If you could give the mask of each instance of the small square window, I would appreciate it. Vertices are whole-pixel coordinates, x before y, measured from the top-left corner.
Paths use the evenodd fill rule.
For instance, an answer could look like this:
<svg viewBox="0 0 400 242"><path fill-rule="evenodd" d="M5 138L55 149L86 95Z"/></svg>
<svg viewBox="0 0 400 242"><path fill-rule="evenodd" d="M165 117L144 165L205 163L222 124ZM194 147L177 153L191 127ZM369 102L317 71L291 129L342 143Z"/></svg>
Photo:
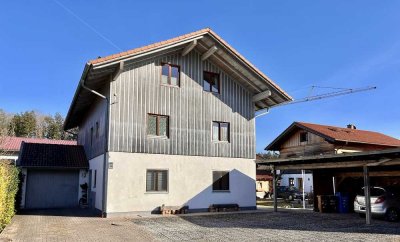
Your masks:
<svg viewBox="0 0 400 242"><path fill-rule="evenodd" d="M308 140L308 133L307 132L303 132L301 133L300 134L300 142L307 142Z"/></svg>
<svg viewBox="0 0 400 242"><path fill-rule="evenodd" d="M148 114L147 127L147 131L148 135L155 136L168 137L169 133L169 117L164 115Z"/></svg>
<svg viewBox="0 0 400 242"><path fill-rule="evenodd" d="M146 175L146 191L149 192L164 192L168 191L168 170L147 170Z"/></svg>
<svg viewBox="0 0 400 242"><path fill-rule="evenodd" d="M220 93L220 85L219 74L217 73L208 72L204 71L203 74L203 87L204 91L206 91L216 93Z"/></svg>
<svg viewBox="0 0 400 242"><path fill-rule="evenodd" d="M212 140L215 141L222 141L229 142L230 140L230 124L227 122L221 122L213 121L212 126Z"/></svg>
<svg viewBox="0 0 400 242"><path fill-rule="evenodd" d="M227 171L213 171L213 191L228 191L230 190L229 183L229 172Z"/></svg>
<svg viewBox="0 0 400 242"><path fill-rule="evenodd" d="M177 88L180 84L180 70L179 66L166 63L164 63L163 65L162 63L161 79L161 83L164 85L177 86Z"/></svg>

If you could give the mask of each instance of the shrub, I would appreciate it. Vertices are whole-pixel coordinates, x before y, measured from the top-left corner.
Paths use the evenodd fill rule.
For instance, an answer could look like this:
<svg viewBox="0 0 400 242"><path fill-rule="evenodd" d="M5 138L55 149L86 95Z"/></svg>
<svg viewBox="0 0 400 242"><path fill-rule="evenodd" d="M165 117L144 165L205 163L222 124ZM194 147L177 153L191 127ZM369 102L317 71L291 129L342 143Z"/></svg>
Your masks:
<svg viewBox="0 0 400 242"><path fill-rule="evenodd" d="M19 179L19 170L14 165L10 164L6 161L0 161L0 233L4 227L10 222L15 213L15 207L16 195L18 191Z"/></svg>

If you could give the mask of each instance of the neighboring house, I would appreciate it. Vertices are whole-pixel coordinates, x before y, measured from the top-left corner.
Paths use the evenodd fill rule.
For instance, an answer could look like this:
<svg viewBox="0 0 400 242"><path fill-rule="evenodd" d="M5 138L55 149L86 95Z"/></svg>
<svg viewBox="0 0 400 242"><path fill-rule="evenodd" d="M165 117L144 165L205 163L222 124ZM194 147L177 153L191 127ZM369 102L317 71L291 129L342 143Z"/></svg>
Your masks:
<svg viewBox="0 0 400 242"><path fill-rule="evenodd" d="M371 131L359 130L353 125L349 125L345 128L300 122L294 122L281 134L264 149L267 150L280 152L280 158L291 158L316 155L339 154L345 153L378 150L400 147L400 140L394 138L380 133ZM286 171L285 174L281 174L281 185L301 187L302 177L299 171ZM305 178L305 188L307 192L312 190L313 179L311 172L307 172Z"/></svg>
<svg viewBox="0 0 400 242"><path fill-rule="evenodd" d="M0 159L12 160L15 162L18 158L22 142L31 143L53 144L77 145L77 141L61 140L56 140L46 139L36 138L16 137L6 136L0 138Z"/></svg>
<svg viewBox="0 0 400 242"><path fill-rule="evenodd" d="M236 203L243 209L252 209L256 208L255 193L255 112L292 99L270 79L255 67L210 29L195 32L143 47L90 61L85 67L67 116L64 126L65 131L79 126L78 144L83 145L89 161L92 180L91 193L93 206L102 211L105 216L118 215L138 211L154 211L164 204L168 206L178 206L187 205L191 211L206 211L211 204Z"/></svg>

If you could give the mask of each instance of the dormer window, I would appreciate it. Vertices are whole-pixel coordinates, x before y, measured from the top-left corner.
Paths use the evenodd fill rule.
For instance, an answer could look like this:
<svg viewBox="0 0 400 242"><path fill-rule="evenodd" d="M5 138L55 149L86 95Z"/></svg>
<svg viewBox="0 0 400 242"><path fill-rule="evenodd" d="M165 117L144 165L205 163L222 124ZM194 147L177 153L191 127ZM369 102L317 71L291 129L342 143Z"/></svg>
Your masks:
<svg viewBox="0 0 400 242"><path fill-rule="evenodd" d="M163 63L162 65L161 82L163 85L167 85L179 87L180 83L180 77L179 79L180 73L180 68L179 66L167 63Z"/></svg>
<svg viewBox="0 0 400 242"><path fill-rule="evenodd" d="M220 85L219 74L217 73L208 72L204 71L203 76L203 87L204 91L216 93L220 93Z"/></svg>
<svg viewBox="0 0 400 242"><path fill-rule="evenodd" d="M308 140L308 133L307 132L303 132L301 133L300 134L300 142L307 142Z"/></svg>

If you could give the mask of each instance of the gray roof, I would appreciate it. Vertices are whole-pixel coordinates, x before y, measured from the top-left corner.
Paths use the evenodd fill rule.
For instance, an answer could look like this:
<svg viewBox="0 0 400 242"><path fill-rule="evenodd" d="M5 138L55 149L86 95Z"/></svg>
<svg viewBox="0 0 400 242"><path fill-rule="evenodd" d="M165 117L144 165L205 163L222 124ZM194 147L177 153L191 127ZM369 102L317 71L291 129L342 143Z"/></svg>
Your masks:
<svg viewBox="0 0 400 242"><path fill-rule="evenodd" d="M89 168L89 164L87 159L85 153L83 146L77 145L67 145L49 144L27 143L23 142L21 146L21 152L17 161L17 165L23 167L51 168L71 168L75 169L82 168Z"/></svg>

